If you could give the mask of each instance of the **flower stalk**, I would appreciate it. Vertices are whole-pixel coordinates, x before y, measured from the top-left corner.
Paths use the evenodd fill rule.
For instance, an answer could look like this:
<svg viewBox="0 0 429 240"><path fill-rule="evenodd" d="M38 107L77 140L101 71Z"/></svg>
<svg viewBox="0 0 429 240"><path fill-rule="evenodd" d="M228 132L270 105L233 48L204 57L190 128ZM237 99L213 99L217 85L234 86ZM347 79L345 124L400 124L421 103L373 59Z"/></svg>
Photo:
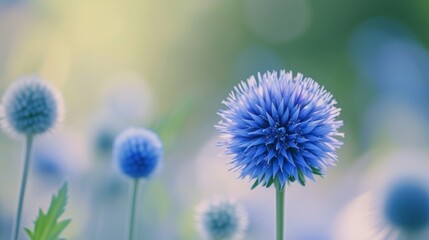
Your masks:
<svg viewBox="0 0 429 240"><path fill-rule="evenodd" d="M13 240L18 240L22 214L22 211L24 203L25 194L28 176L28 173L30 162L33 139L33 135L28 135L26 138L25 155L25 159L23 169L23 173L21 183L19 199L16 218L15 226L14 231Z"/></svg>
<svg viewBox="0 0 429 240"><path fill-rule="evenodd" d="M276 194L276 239L279 240L284 240L284 189L281 188L280 184L277 180L275 184Z"/></svg>
<svg viewBox="0 0 429 240"><path fill-rule="evenodd" d="M130 217L130 222L129 231L128 236L129 234L129 240L133 240L134 234L135 215L136 207L136 203L138 192L138 184L139 182L137 178L133 180L133 186L132 199Z"/></svg>

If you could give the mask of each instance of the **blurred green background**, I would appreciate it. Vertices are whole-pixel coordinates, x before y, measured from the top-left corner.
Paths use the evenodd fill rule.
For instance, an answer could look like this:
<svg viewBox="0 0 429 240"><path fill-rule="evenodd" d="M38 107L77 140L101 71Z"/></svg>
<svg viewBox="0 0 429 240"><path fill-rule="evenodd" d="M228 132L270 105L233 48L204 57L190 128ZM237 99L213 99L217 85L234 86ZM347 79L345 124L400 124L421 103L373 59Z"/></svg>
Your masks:
<svg viewBox="0 0 429 240"><path fill-rule="evenodd" d="M250 191L251 182L236 180L237 174L228 172L227 158L218 156L223 150L216 147L216 132L213 126L220 120L216 114L223 100L236 84L252 75L269 70L291 70L313 78L333 94L342 110L341 117L344 121L345 144L339 153L339 163L326 177L308 187L292 186L287 192L286 222L288 239L366 239L350 237L360 227L339 226L340 219L354 219L354 214L344 216L349 203L363 193L377 189L399 172L413 174L428 167L429 125L429 30L429 2L424 0L405 1L275 0L172 0L150 1L126 0L58 1L0 0L0 93L19 76L37 73L51 82L64 96L66 116L60 127L44 140L51 149L61 149L56 160L40 167L36 161L33 165L24 224L30 227L39 206L47 207L50 196L65 178L71 183L70 206L66 214L74 219L65 235L70 239L124 239L128 212L128 181L113 169L109 150L112 138L128 125L149 127L159 132L166 145L166 155L162 171L141 189L140 239L199 239L195 226L194 207L198 202L215 195L226 195L243 202L249 211L250 223L247 239L273 239L274 221L274 195L272 190L262 189ZM16 141L3 132L0 136L0 197L1 239L7 239L11 227L18 191L23 141ZM52 141L63 143L62 147L51 145Z"/></svg>

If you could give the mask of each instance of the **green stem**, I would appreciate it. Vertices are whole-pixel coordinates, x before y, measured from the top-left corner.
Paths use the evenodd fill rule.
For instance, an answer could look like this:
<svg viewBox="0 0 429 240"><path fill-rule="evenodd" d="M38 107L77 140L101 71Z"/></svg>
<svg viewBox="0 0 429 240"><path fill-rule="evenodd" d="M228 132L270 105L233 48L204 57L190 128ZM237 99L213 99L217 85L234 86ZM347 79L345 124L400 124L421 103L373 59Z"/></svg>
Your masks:
<svg viewBox="0 0 429 240"><path fill-rule="evenodd" d="M284 189L281 189L280 185L277 181L275 184L276 192L276 231L277 240L284 240Z"/></svg>
<svg viewBox="0 0 429 240"><path fill-rule="evenodd" d="M138 179L136 178L133 183L133 188L132 199L130 217L129 236L128 240L133 240L134 227L135 217L136 203L138 191Z"/></svg>
<svg viewBox="0 0 429 240"><path fill-rule="evenodd" d="M18 240L19 236L22 212L24 200L27 181L28 177L28 173L30 162L31 153L33 138L30 134L26 138L25 155L25 159L22 178L21 183L19 199L17 213L15 227L13 238L14 240Z"/></svg>

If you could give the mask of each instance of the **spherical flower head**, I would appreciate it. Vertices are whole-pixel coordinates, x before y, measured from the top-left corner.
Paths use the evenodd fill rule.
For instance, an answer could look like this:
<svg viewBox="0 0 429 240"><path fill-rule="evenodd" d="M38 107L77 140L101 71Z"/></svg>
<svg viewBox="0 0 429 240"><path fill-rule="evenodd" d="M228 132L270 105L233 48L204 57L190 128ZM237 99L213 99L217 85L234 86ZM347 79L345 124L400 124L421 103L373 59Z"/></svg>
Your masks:
<svg viewBox="0 0 429 240"><path fill-rule="evenodd" d="M152 175L160 164L163 149L162 144L158 136L153 132L147 129L140 128L135 130L134 128L123 131L116 139L114 145L114 157L121 171L126 175L132 178L147 178Z"/></svg>
<svg viewBox="0 0 429 240"><path fill-rule="evenodd" d="M247 216L243 207L234 201L229 199L216 199L201 204L198 208L198 213L197 218L199 226L198 227L201 234L205 239L216 240L223 240L240 239L247 227Z"/></svg>
<svg viewBox="0 0 429 240"><path fill-rule="evenodd" d="M62 116L62 103L60 95L46 82L35 76L29 76L16 81L7 89L2 101L2 125L7 129L18 135L36 135L45 133L54 127Z"/></svg>
<svg viewBox="0 0 429 240"><path fill-rule="evenodd" d="M260 184L269 187L272 183L278 182L282 189L285 184L297 180L304 186L307 178L314 180L313 174L323 175L328 167L333 166L337 160L336 150L343 143L336 138L344 135L337 131L343 125L342 121L337 119L340 113L333 96L311 78L305 78L300 74L294 77L291 72L282 71L279 75L276 71L266 73L262 76L258 73L258 80L252 77L238 85L235 89L223 103L227 108L219 112L221 120L216 127L220 132L222 138L220 145L226 146L226 153L233 156L232 164L234 169L241 172L241 178L248 177L255 180L254 188Z"/></svg>
<svg viewBox="0 0 429 240"><path fill-rule="evenodd" d="M416 233L428 227L429 227L429 192L426 186L420 182L415 180L405 180L394 185L387 194L384 205L384 215L387 221L394 227L408 234Z"/></svg>

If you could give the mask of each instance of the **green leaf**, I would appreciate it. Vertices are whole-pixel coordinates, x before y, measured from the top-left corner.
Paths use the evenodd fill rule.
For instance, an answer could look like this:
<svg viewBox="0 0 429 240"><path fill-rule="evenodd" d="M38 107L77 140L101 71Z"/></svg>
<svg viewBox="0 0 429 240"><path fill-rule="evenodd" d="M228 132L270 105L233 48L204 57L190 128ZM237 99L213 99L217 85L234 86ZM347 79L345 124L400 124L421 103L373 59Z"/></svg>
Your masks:
<svg viewBox="0 0 429 240"><path fill-rule="evenodd" d="M34 231L27 228L25 230L27 234L31 240L61 240L64 238L60 238L60 235L64 229L68 226L71 221L70 219L59 221L59 219L64 212L67 203L68 195L67 197L68 187L66 182L60 189L57 195L53 195L51 201L50 206L46 215L40 208L38 216L34 223Z"/></svg>
<svg viewBox="0 0 429 240"><path fill-rule="evenodd" d="M31 232L32 231L27 228L25 228L25 231L30 238L31 239L35 238L34 237L33 233Z"/></svg>

